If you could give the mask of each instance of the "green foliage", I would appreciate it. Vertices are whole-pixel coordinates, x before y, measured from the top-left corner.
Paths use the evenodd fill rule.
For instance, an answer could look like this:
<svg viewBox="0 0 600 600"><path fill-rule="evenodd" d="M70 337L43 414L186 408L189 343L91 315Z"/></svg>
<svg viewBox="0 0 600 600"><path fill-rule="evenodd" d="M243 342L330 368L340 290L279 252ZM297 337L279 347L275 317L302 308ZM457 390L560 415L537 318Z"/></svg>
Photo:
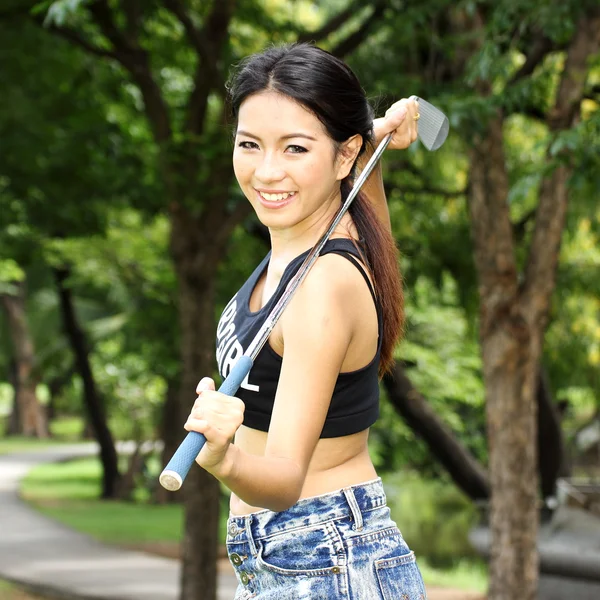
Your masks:
<svg viewBox="0 0 600 600"><path fill-rule="evenodd" d="M466 558L475 561L477 556L468 540L468 532L477 523L478 517L477 511L473 504L454 487L443 481L429 480L410 472L404 471L385 477L386 494L392 514L409 546L431 566L448 568L456 565Z"/></svg>
<svg viewBox="0 0 600 600"><path fill-rule="evenodd" d="M0 259L0 293L10 293L11 288L8 286L12 282L24 281L25 274L22 268L18 265L16 261L10 258L5 259Z"/></svg>
<svg viewBox="0 0 600 600"><path fill-rule="evenodd" d="M420 277L411 288L406 307L407 320L406 337L396 350L396 356L407 365L407 373L416 389L420 391L439 416L482 463L488 462L485 435L484 394L481 373L481 361L475 334L471 329L459 304L459 297L456 284L449 275L444 275L442 289L438 290L429 278ZM444 476L438 465L432 462L427 448L401 420L387 401L383 392L380 420L372 428L369 440L370 452L376 466L383 471L394 471L405 468L415 468L424 475L435 477Z"/></svg>
<svg viewBox="0 0 600 600"><path fill-rule="evenodd" d="M600 212L596 211L595 219L581 218L565 231L558 277L558 283L552 306L552 321L548 329L544 356L552 383L558 398L568 401L570 409L567 414L567 431L573 431L587 421L600 407L600 300L600 288L597 275L600 264Z"/></svg>
<svg viewBox="0 0 600 600"><path fill-rule="evenodd" d="M44 23L45 26L55 25L60 26L71 23L81 7L89 3L89 0L46 0L35 5L32 10L32 14L45 14Z"/></svg>

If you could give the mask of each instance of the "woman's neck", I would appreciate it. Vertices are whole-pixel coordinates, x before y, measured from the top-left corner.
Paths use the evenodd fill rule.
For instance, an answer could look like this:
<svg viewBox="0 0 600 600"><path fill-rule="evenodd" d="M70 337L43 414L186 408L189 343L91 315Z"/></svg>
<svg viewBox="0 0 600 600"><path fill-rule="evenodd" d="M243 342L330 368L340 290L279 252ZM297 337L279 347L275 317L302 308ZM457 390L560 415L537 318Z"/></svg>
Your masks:
<svg viewBox="0 0 600 600"><path fill-rule="evenodd" d="M341 206L341 198L338 193L337 197L323 204L321 210L315 212L305 219L292 227L283 229L269 229L271 241L271 265L283 265L283 269L292 260L315 245L327 230ZM333 235L350 235L349 231L351 222L349 215L345 215Z"/></svg>

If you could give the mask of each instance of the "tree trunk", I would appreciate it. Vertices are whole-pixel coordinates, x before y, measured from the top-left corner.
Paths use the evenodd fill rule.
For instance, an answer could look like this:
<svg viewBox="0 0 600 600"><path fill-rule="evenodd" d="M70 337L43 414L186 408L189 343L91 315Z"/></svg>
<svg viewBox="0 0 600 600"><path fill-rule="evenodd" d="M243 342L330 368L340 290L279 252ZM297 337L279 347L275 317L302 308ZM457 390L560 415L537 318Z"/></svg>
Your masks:
<svg viewBox="0 0 600 600"><path fill-rule="evenodd" d="M228 234L210 223L211 213L205 214L201 222L192 218L181 206L172 216L171 247L178 276L182 363L182 375L178 398L178 442L184 437L183 425L196 398L195 390L199 379L214 372L215 321L214 304L216 271L227 243ZM220 488L219 482L205 471L194 464L182 488L185 511L184 537L182 551L183 560L180 599L185 600L215 600L217 587L216 570L218 543L219 502Z"/></svg>
<svg viewBox="0 0 600 600"><path fill-rule="evenodd" d="M509 188L503 142L503 116L499 110L490 120L483 134L475 136L471 153L469 203L470 219L479 284L480 308L480 333L487 404L488 434L492 491L490 522L491 531L490 600L534 600L537 595L538 571L537 533L538 529L537 416L536 391L543 339L548 320L550 301L555 287L557 266L568 201L569 156L563 153L559 158L561 162L542 180L533 234L524 276L518 277L508 201ZM569 128L577 121L587 76L589 56L597 52L600 42L600 8L595 8L580 19L568 48L554 106L549 112L548 125L553 134ZM483 96L490 93L489 84L479 86ZM556 159L549 155L549 163Z"/></svg>
<svg viewBox="0 0 600 600"><path fill-rule="evenodd" d="M9 370L9 381L13 388L13 403L11 412L8 421L5 434L8 436L11 435L19 435L19 425L20 421L19 414L19 405L17 400L18 394L18 387L17 364L13 357L10 362L8 372Z"/></svg>
<svg viewBox="0 0 600 600"><path fill-rule="evenodd" d="M47 382L49 397L49 401L47 409L48 420L51 423L53 419L57 416L56 411L56 404L58 397L65 385L69 383L76 372L76 368L73 364L67 370L51 379Z"/></svg>
<svg viewBox="0 0 600 600"><path fill-rule="evenodd" d="M118 492L119 475L118 458L112 434L108 426L104 405L98 393L89 359L89 354L85 334L78 322L73 301L72 293L66 282L70 273L68 268L54 269L54 273L59 295L64 328L75 356L78 371L83 381L84 402L89 421L94 429L94 433L100 447L100 457L103 469L102 498L115 498Z"/></svg>
<svg viewBox="0 0 600 600"><path fill-rule="evenodd" d="M194 465L187 478L183 488L185 514L181 600L197 599L216 600L216 566L218 548L219 496L219 482L205 471ZM181 428L185 421L196 397L195 389L198 382L204 375L212 373L214 338L214 285L212 279L206 278L201 292L197 287L180 283L180 315L182 327L183 365L182 383L179 398Z"/></svg>
<svg viewBox="0 0 600 600"><path fill-rule="evenodd" d="M161 454L161 463L164 468L175 452L182 438L181 424L182 424L179 408L179 380L169 380L167 383L167 389L164 403L162 409L162 418L159 425L160 433L160 437L163 443L163 448ZM182 501L182 492L172 492L168 491L159 484L154 491L154 501L159 504L174 503Z"/></svg>
<svg viewBox="0 0 600 600"><path fill-rule="evenodd" d="M470 498L475 501L488 499L490 493L488 478L485 470L434 412L422 395L415 389L401 364L396 362L391 372L384 376L383 382L387 391L391 403L410 428L426 442L432 454L446 469L457 486Z"/></svg>
<svg viewBox="0 0 600 600"><path fill-rule="evenodd" d="M490 525L492 532L490 597L495 600L515 598L515 590L520 590L519 599L535 600L537 591L538 567L537 534L538 528L538 475L536 463L536 422L535 388L538 354L531 350L532 341L520 341L511 331L520 324L518 318L508 317L497 323L498 331L485 337L482 341L487 398L488 437L490 461L490 475L494 492L490 503Z"/></svg>
<svg viewBox="0 0 600 600"><path fill-rule="evenodd" d="M48 437L48 425L45 410L37 398L36 391L38 380L34 373L35 353L34 344L27 319L25 303L25 282L16 282L17 293L15 295L3 294L0 297L6 313L13 347L16 370L15 403L19 420L18 431L21 435L43 438Z"/></svg>
<svg viewBox="0 0 600 600"><path fill-rule="evenodd" d="M532 354L532 346L536 341L518 303L518 286L511 224L506 200L509 188L503 145L503 116L499 111L489 122L485 133L475 138L471 156L469 206L476 264L479 278L480 312L480 336L486 396L486 409L489 451L489 473L492 490L490 506L490 524L492 537L489 598L495 600L535 600L537 589L538 557L537 552L537 476L535 434L535 386L538 354Z"/></svg>

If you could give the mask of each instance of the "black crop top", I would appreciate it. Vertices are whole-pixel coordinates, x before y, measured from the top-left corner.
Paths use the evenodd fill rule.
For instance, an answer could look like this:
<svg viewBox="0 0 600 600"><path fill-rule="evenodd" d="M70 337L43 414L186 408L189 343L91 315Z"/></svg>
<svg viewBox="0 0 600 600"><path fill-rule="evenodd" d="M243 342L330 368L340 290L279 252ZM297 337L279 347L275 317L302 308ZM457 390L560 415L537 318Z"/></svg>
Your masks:
<svg viewBox="0 0 600 600"><path fill-rule="evenodd" d="M379 385L378 370L380 358L382 335L382 317L379 303L376 299L372 286L362 266L358 261L362 257L350 239L333 239L326 243L320 255L334 253L345 257L357 267L367 282L377 309L379 338L376 353L371 362L362 368L351 372L343 372L338 375L322 432L320 438L338 437L359 432L373 425L379 414ZM262 309L255 312L250 312L249 301L256 284L267 267L270 256L270 252L224 309L217 328L217 361L221 377L225 378L237 360L249 345L292 278L308 255L308 251L293 259L287 266L277 289ZM282 359L267 342L254 361L253 367L236 394L245 404L244 425L262 431L268 431L282 363Z"/></svg>

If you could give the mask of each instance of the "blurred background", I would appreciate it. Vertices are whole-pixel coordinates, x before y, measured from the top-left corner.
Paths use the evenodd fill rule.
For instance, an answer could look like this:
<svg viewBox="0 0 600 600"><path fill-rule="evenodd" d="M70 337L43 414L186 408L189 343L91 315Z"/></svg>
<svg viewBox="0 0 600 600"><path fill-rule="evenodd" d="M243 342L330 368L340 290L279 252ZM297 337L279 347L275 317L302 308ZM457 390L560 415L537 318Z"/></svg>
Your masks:
<svg viewBox="0 0 600 600"><path fill-rule="evenodd" d="M167 494L157 484L157 475L180 440L198 379L217 375L214 357L215 321L227 301L268 251L268 239L238 189L231 168L231 124L224 101L229 67L273 42L313 41L349 62L380 117L395 100L415 94L439 106L450 118L451 134L442 149L430 154L419 144L384 155L384 178L405 287L407 324L394 369L382 381L381 417L370 435L370 453L385 483L394 517L417 556L433 600L479 598L520 600L600 597L600 7L597 1L299 0L65 0L37 2L2 0L0 7L0 472L8 457L70 443L97 444L89 457L33 467L18 484L19 497L39 512L109 544L142 550L183 561L181 600L214 599L216 565L223 562L227 498L224 488L197 468L181 493ZM0 598L32 598L17 584L0 581Z"/></svg>

